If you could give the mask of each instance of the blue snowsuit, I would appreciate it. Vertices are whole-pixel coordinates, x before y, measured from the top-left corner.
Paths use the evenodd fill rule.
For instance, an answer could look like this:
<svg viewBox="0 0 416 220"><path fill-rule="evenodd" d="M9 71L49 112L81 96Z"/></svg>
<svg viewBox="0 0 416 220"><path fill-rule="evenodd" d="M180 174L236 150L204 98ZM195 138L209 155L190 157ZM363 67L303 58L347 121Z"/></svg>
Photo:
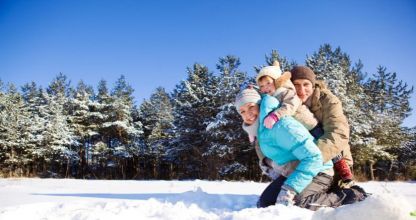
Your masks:
<svg viewBox="0 0 416 220"><path fill-rule="evenodd" d="M280 166L291 161L299 160L300 162L296 168L288 177L284 184L285 184L292 188L298 193L302 192L305 187L311 183L313 178L320 172L333 167L332 160L324 164L321 152L314 142L314 139L306 128L299 122L290 116L284 116L270 129L264 127L263 122L265 118L271 112L280 106L279 102L276 98L269 95L263 95L260 107L260 113L259 120L258 137L260 148L264 155L271 159Z"/></svg>

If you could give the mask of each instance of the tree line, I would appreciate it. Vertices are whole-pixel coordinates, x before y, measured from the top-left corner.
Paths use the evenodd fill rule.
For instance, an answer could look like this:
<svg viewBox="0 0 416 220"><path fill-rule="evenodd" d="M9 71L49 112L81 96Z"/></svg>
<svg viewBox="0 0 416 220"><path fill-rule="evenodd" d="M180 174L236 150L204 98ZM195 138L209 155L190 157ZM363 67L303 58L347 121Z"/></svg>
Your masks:
<svg viewBox="0 0 416 220"><path fill-rule="evenodd" d="M220 58L213 72L204 65L197 63L187 68L187 78L177 84L172 92L167 92L163 87L156 88L153 94L139 105L134 102L133 89L122 75L110 90L106 81L102 79L95 89L81 81L74 87L62 72L44 89L33 82L24 84L19 90L11 83L6 85L0 81L0 177L44 177L110 179L194 179L261 180L261 175L256 154L241 126L242 121L233 104L236 94L255 79L240 69L240 58L229 55ZM416 179L416 128L402 127L402 121L411 114L410 97L414 89L397 78L397 74L382 66L378 67L373 74L364 73L362 61L352 63L348 55L338 47L334 49L326 43L305 60L306 65L313 69L320 80L324 80L332 92L340 98L351 127L351 146L355 162L353 171L364 179ZM280 61L283 70L290 70L296 63L281 56L274 50L266 56L264 65L271 65L275 59ZM256 66L253 70L258 71L262 66Z"/></svg>

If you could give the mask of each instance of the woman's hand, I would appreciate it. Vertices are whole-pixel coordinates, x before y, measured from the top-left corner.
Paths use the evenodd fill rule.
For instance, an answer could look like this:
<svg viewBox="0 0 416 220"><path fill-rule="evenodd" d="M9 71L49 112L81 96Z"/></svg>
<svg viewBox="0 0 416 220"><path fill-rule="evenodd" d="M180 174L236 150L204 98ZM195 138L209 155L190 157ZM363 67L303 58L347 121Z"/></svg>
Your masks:
<svg viewBox="0 0 416 220"><path fill-rule="evenodd" d="M294 205L294 199L297 193L290 187L286 185L284 185L281 187L281 191L280 191L276 200L276 204L282 204L287 206L291 206Z"/></svg>

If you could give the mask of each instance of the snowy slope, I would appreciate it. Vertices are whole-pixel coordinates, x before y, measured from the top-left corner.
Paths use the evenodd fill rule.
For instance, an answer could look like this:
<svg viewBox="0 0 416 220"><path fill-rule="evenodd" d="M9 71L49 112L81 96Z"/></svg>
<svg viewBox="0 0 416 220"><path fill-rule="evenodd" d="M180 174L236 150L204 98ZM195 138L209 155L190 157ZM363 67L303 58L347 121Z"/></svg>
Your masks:
<svg viewBox="0 0 416 220"><path fill-rule="evenodd" d="M409 212L416 209L416 183L394 182L370 182L360 184L368 191L374 193L372 197L364 202L335 209L324 209L314 212L296 207L275 206L264 209L255 209L255 204L260 193L268 183L213 181L123 181L85 180L61 179L0 179L0 219L278 219L340 219L416 219L410 216Z"/></svg>

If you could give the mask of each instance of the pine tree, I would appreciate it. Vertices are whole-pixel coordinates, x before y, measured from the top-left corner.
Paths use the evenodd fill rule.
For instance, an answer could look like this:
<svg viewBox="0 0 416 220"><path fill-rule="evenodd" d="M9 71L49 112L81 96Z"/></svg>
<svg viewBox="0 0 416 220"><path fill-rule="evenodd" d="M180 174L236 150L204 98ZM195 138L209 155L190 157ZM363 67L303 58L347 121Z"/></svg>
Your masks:
<svg viewBox="0 0 416 220"><path fill-rule="evenodd" d="M112 104L113 100L110 96L106 81L102 79L99 82L97 88L97 94L94 98L94 112L96 112L94 123L97 128L99 132L96 139L92 145L91 152L92 167L93 171L96 175L100 174L100 177L105 178L110 178L103 172L106 170L108 162L111 158L112 151L111 148L111 130L103 126L104 123L111 121L112 110Z"/></svg>
<svg viewBox="0 0 416 220"><path fill-rule="evenodd" d="M193 178L202 178L203 173L203 169L206 169L206 165L203 161L202 155L207 147L207 138L206 127L208 122L216 115L216 109L212 107L218 106L215 102L215 92L217 89L217 80L209 70L205 66L198 64L194 64L192 68L188 68L188 78L177 85L173 93L173 106L174 124L175 128L173 131L174 137L170 145L167 157L182 164L177 164L178 174L180 178L186 177Z"/></svg>
<svg viewBox="0 0 416 220"><path fill-rule="evenodd" d="M254 151L251 149L244 131L241 128L241 119L234 106L234 101L236 96L240 90L241 85L247 84L247 75L239 70L240 61L238 57L230 55L219 59L217 66L219 72L218 87L216 95L217 100L216 103L217 112L215 117L209 123L206 129L208 133L208 138L209 145L203 155L207 158L209 169L209 178L214 179L218 179L222 177L235 178L233 177L241 176L249 170L248 162L253 160Z"/></svg>
<svg viewBox="0 0 416 220"><path fill-rule="evenodd" d="M409 100L414 88L408 88L407 84L400 81L398 81L396 73L387 72L386 68L379 66L377 72L365 83L365 92L368 97L368 105L366 106L367 110L372 112L372 132L371 136L377 140L377 144L375 146L375 150L384 152L377 158L380 160L385 160L389 161L389 165L383 165L379 169L383 170L387 173L390 173L391 168L397 158L397 153L402 145L402 143L405 139L405 134L401 126L404 119L409 115L411 110Z"/></svg>
<svg viewBox="0 0 416 220"><path fill-rule="evenodd" d="M272 50L270 54L265 56L266 64L265 66L269 66L273 65L274 61L278 61L283 72L288 71L290 71L293 67L297 65L295 61L289 61L286 57L282 57L278 52L277 50ZM255 66L254 68L257 74L260 71L263 66Z"/></svg>
<svg viewBox="0 0 416 220"><path fill-rule="evenodd" d="M48 154L46 160L49 165L52 175L61 175L66 177L70 175L71 167L79 161L79 156L77 150L79 146L79 140L70 124L72 120L70 113L70 95L73 90L70 85L70 82L64 74L60 73L49 85L47 89L47 94L43 94L43 96L46 101L46 107L45 111L47 122L43 136L44 143L42 143L47 149Z"/></svg>
<svg viewBox="0 0 416 220"><path fill-rule="evenodd" d="M27 151L30 156L30 160L28 163L28 171L33 175L37 175L36 172L41 172L44 167L46 159L47 151L46 147L43 145L44 141L44 134L48 120L47 115L48 117L47 99L45 98L45 94L42 88L39 87L33 82L25 84L22 88L22 96L24 100L25 106L29 113L29 120L30 122L27 130L28 134Z"/></svg>
<svg viewBox="0 0 416 220"><path fill-rule="evenodd" d="M404 129L405 137L404 141L403 141L401 146L397 149L398 157L397 161L398 161L399 170L398 175L405 174L401 176L403 176L407 179L416 179L416 159L415 161L416 155L416 127L412 127L414 128L408 128Z"/></svg>
<svg viewBox="0 0 416 220"><path fill-rule="evenodd" d="M101 113L105 118L100 130L103 135L103 139L107 144L108 147L111 151L111 162L108 164L113 164L119 168L123 179L125 179L127 174L126 165L127 163L139 149L135 148L136 144L132 142L136 136L140 135L141 131L137 130L137 126L133 122L132 116L133 106L133 89L126 81L124 76L121 76L117 81L109 97L105 93L105 87L100 87L98 96L100 101L102 100L103 107Z"/></svg>
<svg viewBox="0 0 416 220"><path fill-rule="evenodd" d="M25 107L23 97L18 92L16 88L13 84L9 84L6 94L0 93L0 161L4 170L8 172L8 176L12 176L17 175L22 176L24 170L24 166L29 163L30 157L27 152L28 152L29 135L28 130L30 124L29 117L29 113Z"/></svg>
<svg viewBox="0 0 416 220"><path fill-rule="evenodd" d="M164 170L161 169L164 161L160 161L165 157L166 150L166 146L168 146L169 141L172 137L173 121L172 109L171 100L169 96L166 92L164 88L158 87L155 92L151 95L149 100L145 100L140 107L140 117L143 124L143 138L144 138L147 151L146 152L152 162L151 163L153 168L152 173L155 178L161 176L160 172Z"/></svg>
<svg viewBox="0 0 416 220"><path fill-rule="evenodd" d="M53 172L52 175L64 174L65 177L69 176L70 169L73 164L78 162L79 158L77 150L79 144L78 140L70 126L68 116L65 112L63 103L67 103L67 100L62 100L62 93L55 96L44 94L47 100L47 122L44 133L43 144L47 149L46 161L50 164L49 169Z"/></svg>
<svg viewBox="0 0 416 220"><path fill-rule="evenodd" d="M59 73L55 78L49 85L47 89L48 94L54 96L60 96L57 98L62 99L62 97L69 97L69 94L71 90L70 83L70 82L67 78L67 76L62 73Z"/></svg>
<svg viewBox="0 0 416 220"><path fill-rule="evenodd" d="M97 104L92 99L94 96L94 91L91 86L86 85L82 80L78 84L76 89L72 91L72 96L68 103L70 126L76 136L78 142L80 143L77 150L79 157L78 171L77 175L81 178L84 178L87 172L88 162L91 158L90 151L93 141L98 135L99 130L99 126L96 122L100 122L101 118L96 116L100 114L98 113L96 108Z"/></svg>
<svg viewBox="0 0 416 220"><path fill-rule="evenodd" d="M360 137L364 134L368 133L369 124L365 123L369 119L363 111L363 108L367 99L364 93L364 89L362 85L363 76L362 69L363 65L360 61L353 67L351 67L351 62L347 54L341 51L339 47L334 50L332 48L329 44L325 44L318 49L320 50L307 59L306 63L315 73L317 75L317 79L322 80L327 84L332 93L339 98L342 103L344 112L349 121L350 127L352 127L352 143L361 143L366 142Z"/></svg>

